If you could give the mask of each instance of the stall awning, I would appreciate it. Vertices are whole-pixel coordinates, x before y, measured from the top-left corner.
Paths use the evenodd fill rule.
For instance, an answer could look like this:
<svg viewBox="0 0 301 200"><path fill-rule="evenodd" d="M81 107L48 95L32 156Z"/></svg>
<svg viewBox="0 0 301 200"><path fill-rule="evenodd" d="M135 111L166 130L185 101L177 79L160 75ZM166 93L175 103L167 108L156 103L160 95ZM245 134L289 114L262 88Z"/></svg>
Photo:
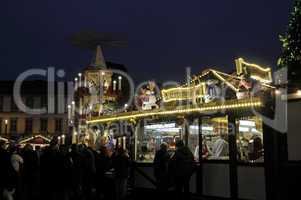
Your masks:
<svg viewBox="0 0 301 200"><path fill-rule="evenodd" d="M52 140L42 135L35 135L37 136L33 136L29 138L23 139L20 141L19 140L19 144L29 143L34 144L46 144L50 142Z"/></svg>

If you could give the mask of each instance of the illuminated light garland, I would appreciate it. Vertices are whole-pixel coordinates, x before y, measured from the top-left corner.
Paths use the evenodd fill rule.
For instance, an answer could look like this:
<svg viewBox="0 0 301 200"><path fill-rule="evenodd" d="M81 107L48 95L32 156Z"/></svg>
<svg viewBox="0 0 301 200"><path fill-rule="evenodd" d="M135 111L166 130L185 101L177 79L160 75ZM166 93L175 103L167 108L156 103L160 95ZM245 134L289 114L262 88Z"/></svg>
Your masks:
<svg viewBox="0 0 301 200"><path fill-rule="evenodd" d="M273 80L264 79L259 76L253 75L251 75L250 78L257 80L264 83L271 83L272 81Z"/></svg>
<svg viewBox="0 0 301 200"><path fill-rule="evenodd" d="M243 64L249 67L255 68L263 72L268 73L267 76L269 77L266 79L261 77L257 75L251 75L251 79L252 78L261 82L266 83L271 83L272 81L272 75L271 68L265 67L267 68L265 68L253 63L249 63L245 62L243 58L238 58L236 61L237 75L242 74L244 70L242 64Z"/></svg>
<svg viewBox="0 0 301 200"><path fill-rule="evenodd" d="M25 143L33 139L41 137L39 138L41 138L47 141L48 142L52 141L48 138L42 135L35 135L37 136L33 136L31 137L20 141L20 144Z"/></svg>
<svg viewBox="0 0 301 200"><path fill-rule="evenodd" d="M180 87L167 89L163 89L162 92L163 101L166 102L176 101L187 100L194 98L199 98L203 96L204 94L204 89L205 83L198 83L200 84L188 87Z"/></svg>
<svg viewBox="0 0 301 200"><path fill-rule="evenodd" d="M243 58L240 58L238 59L240 63L245 64L245 65L253 67L265 72L270 72L271 70L271 68L265 68L253 63L249 63L245 62Z"/></svg>
<svg viewBox="0 0 301 200"><path fill-rule="evenodd" d="M219 75L217 71L213 70L212 71L220 80L224 82L232 89L237 92L240 90L237 88L229 82L224 79L221 75Z"/></svg>
<svg viewBox="0 0 301 200"><path fill-rule="evenodd" d="M205 87L205 82L201 82L196 85L188 87L184 87L187 85L174 88L167 89L163 89L162 92L163 101L166 102L176 101L189 100L193 98L200 98L204 96L204 88L199 88L201 87ZM226 83L226 85L227 85L236 92L240 90L237 88L232 84L220 75L221 74L229 77L234 78L241 80L241 78L240 77L236 77L222 72L211 69L210 69L196 79L200 80L199 79L203 77L211 72L221 81ZM193 94L199 89L203 89L201 90L203 91L198 94L189 96L188 94ZM171 92L175 91L175 93ZM185 94L182 93L186 92L185 93Z"/></svg>
<svg viewBox="0 0 301 200"><path fill-rule="evenodd" d="M10 141L6 138L0 136L0 140L5 141L3 142L8 142Z"/></svg>
<svg viewBox="0 0 301 200"><path fill-rule="evenodd" d="M243 80L243 78L236 76L230 75L216 70L210 69L208 69L202 74L196 77L191 83L191 84L195 84L194 83L193 81L198 81L200 82L195 85L187 87L187 83L183 86L167 89L163 89L162 92L163 101L166 102L190 100L194 98L200 98L204 96L205 92L205 82L201 82L200 78L202 78L211 72L221 81L223 82L233 90L237 93L239 91L239 87L237 87L230 82L226 80L223 76L226 76L232 78L232 79ZM242 64L249 66L247 67L252 67L264 72L268 72L269 79L265 79L257 75L251 75L250 77L261 82L263 86L271 88L276 88L267 84L272 82L271 73L271 69L269 68L264 68L258 65L250 63L245 62L242 58L240 58L235 61L238 62L238 67L242 74L243 70Z"/></svg>
<svg viewBox="0 0 301 200"><path fill-rule="evenodd" d="M184 114L196 112L202 112L216 110L216 111L226 109L233 109L253 107L258 107L262 106L262 102L258 99L254 101L245 102L241 103L235 103L223 104L215 106L207 106L192 108L181 109L171 110L160 110L140 113L134 112L122 116L123 113L120 114L120 116L115 116L101 117L97 119L88 120L87 122L88 124L109 122L123 120L128 120L136 118L141 118L153 116L171 115L176 114Z"/></svg>

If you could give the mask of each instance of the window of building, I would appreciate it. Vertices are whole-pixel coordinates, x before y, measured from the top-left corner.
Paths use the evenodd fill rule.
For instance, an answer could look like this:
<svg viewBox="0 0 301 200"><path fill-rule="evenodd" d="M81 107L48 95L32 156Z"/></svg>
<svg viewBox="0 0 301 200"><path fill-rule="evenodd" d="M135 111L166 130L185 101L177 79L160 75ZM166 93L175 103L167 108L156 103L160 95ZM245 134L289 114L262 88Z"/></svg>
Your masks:
<svg viewBox="0 0 301 200"><path fill-rule="evenodd" d="M4 97L2 96L0 96L0 111L1 113L4 109Z"/></svg>
<svg viewBox="0 0 301 200"><path fill-rule="evenodd" d="M47 96L41 96L40 101L41 99L41 108L46 108L47 110Z"/></svg>
<svg viewBox="0 0 301 200"><path fill-rule="evenodd" d="M2 133L2 126L3 122L2 118L0 118L0 136Z"/></svg>
<svg viewBox="0 0 301 200"><path fill-rule="evenodd" d="M34 98L32 96L28 96L27 98L26 96L26 106L31 109L35 108L34 107Z"/></svg>
<svg viewBox="0 0 301 200"><path fill-rule="evenodd" d="M25 132L28 133L32 133L33 125L33 119L31 118L26 118L25 123Z"/></svg>
<svg viewBox="0 0 301 200"><path fill-rule="evenodd" d="M13 95L11 98L11 111L14 112L18 112L19 110L17 106L15 101L14 100Z"/></svg>
<svg viewBox="0 0 301 200"><path fill-rule="evenodd" d="M135 157L137 161L142 162L153 162L156 151L159 150L160 146L163 142L167 143L169 151L170 150L171 151L175 150L175 143L177 139L183 139L183 131L182 127L177 125L175 122L168 121L166 122L156 122L144 123L146 124L140 126L138 131L137 132L136 157L135 155Z"/></svg>
<svg viewBox="0 0 301 200"><path fill-rule="evenodd" d="M43 132L47 132L48 128L48 119L47 118L44 118L40 119L40 131Z"/></svg>
<svg viewBox="0 0 301 200"><path fill-rule="evenodd" d="M237 120L236 119L237 133L237 145L238 159L239 161L248 162L263 162L264 158L263 134L262 127L262 122L261 118L257 117L244 117L246 118L241 118Z"/></svg>
<svg viewBox="0 0 301 200"><path fill-rule="evenodd" d="M16 132L17 131L17 127L18 119L16 118L11 118L10 121L10 132Z"/></svg>
<svg viewBox="0 0 301 200"><path fill-rule="evenodd" d="M62 132L63 120L60 118L59 118L55 120L55 131L58 132Z"/></svg>
<svg viewBox="0 0 301 200"><path fill-rule="evenodd" d="M202 151L201 156L202 154L202 159L217 159L228 160L229 158L229 153L228 132L228 120L227 115L226 117L208 118L203 118L202 121ZM199 149L196 149L195 154L196 156L198 153Z"/></svg>

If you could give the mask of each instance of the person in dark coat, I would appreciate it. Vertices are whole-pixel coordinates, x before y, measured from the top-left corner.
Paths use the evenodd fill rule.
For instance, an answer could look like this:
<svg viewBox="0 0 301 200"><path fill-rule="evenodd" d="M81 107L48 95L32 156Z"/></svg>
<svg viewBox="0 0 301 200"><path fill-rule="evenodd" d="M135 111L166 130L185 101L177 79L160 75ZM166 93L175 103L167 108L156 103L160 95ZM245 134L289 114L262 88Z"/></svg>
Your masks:
<svg viewBox="0 0 301 200"><path fill-rule="evenodd" d="M83 159L80 153L79 152L79 148L77 144L72 144L71 149L71 151L69 155L72 163L71 176L71 191L70 198L71 200L75 200L80 199L80 197L82 194L82 190L83 164Z"/></svg>
<svg viewBox="0 0 301 200"><path fill-rule="evenodd" d="M0 173L0 198L3 192L4 186L7 178L6 175L7 170L9 161L9 155L7 151L5 145L6 147L5 141L1 140L0 141Z"/></svg>
<svg viewBox="0 0 301 200"><path fill-rule="evenodd" d="M195 167L194 157L192 153L188 147L184 145L184 141L180 140L176 142L176 150L174 154L171 158L170 165L170 172L173 177L175 190L176 199L180 200L184 200L190 199L189 189L189 185L190 179L194 171Z"/></svg>
<svg viewBox="0 0 301 200"><path fill-rule="evenodd" d="M59 147L56 139L54 139L50 142L50 146L46 148L41 158L41 174L42 198L48 200L53 200L60 199L59 193L60 189L59 186L59 182L61 179L59 172L61 170L60 166L59 157Z"/></svg>
<svg viewBox="0 0 301 200"><path fill-rule="evenodd" d="M115 189L116 199L118 200L123 199L126 197L127 187L127 181L129 173L129 166L130 162L129 161L129 157L126 152L123 148L122 146L119 146L113 156L112 161L113 168L115 169Z"/></svg>
<svg viewBox="0 0 301 200"><path fill-rule="evenodd" d="M96 171L95 166L95 159L93 151L91 148L87 147L84 145L81 153L83 157L83 189L84 199L89 200L92 198L93 179L95 175Z"/></svg>
<svg viewBox="0 0 301 200"><path fill-rule="evenodd" d="M168 146L165 142L160 145L160 149L156 152L154 160L154 175L156 179L156 180L158 195L164 199L166 199L163 197L167 197L167 193L169 185L168 167L169 159L170 161L170 156L168 152Z"/></svg>
<svg viewBox="0 0 301 200"><path fill-rule="evenodd" d="M68 152L68 147L65 145L60 145L59 150L58 160L60 169L58 172L59 178L60 176L60 181L58 182L59 188L59 193L60 199L64 199L62 200L68 199L71 195L72 176L72 172L73 164L70 156Z"/></svg>
<svg viewBox="0 0 301 200"><path fill-rule="evenodd" d="M107 178L105 177L105 173L110 170L112 163L111 164L111 159L108 152L107 148L104 145L100 147L99 151L96 152L95 155L96 175L95 184L97 195L97 196L99 199L102 195L106 200L108 196L107 192L109 191L108 184L109 186Z"/></svg>
<svg viewBox="0 0 301 200"><path fill-rule="evenodd" d="M38 199L39 193L38 195L39 187L39 166L38 157L37 153L33 150L33 148L30 144L26 144L24 148L23 149L23 154L22 156L24 161L23 170L23 177L24 193L23 195L25 200L33 200Z"/></svg>
<svg viewBox="0 0 301 200"><path fill-rule="evenodd" d="M0 199L4 198L3 197L4 191L13 193L14 188L13 179L14 172L13 168L11 164L10 155L7 149L6 150L6 145L5 141L0 141Z"/></svg>

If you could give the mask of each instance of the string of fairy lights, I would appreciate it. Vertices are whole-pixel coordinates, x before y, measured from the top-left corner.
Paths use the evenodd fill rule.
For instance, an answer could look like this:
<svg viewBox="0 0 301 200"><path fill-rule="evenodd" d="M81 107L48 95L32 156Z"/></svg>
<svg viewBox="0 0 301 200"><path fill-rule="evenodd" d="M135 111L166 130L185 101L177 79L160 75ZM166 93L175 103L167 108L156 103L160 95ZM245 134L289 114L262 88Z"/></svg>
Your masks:
<svg viewBox="0 0 301 200"><path fill-rule="evenodd" d="M127 120L136 119L155 116L165 116L177 114L184 114L199 113L209 111L218 111L235 109L248 108L257 107L261 107L262 103L260 99L256 98L257 99L243 100L232 101L224 102L219 103L221 104L211 105L203 105L199 107L186 108L169 110L163 110L157 109L159 110L145 111L137 111L126 113L121 113L114 116L104 116L93 119L87 121L87 124L101 123L114 122L112 121Z"/></svg>

